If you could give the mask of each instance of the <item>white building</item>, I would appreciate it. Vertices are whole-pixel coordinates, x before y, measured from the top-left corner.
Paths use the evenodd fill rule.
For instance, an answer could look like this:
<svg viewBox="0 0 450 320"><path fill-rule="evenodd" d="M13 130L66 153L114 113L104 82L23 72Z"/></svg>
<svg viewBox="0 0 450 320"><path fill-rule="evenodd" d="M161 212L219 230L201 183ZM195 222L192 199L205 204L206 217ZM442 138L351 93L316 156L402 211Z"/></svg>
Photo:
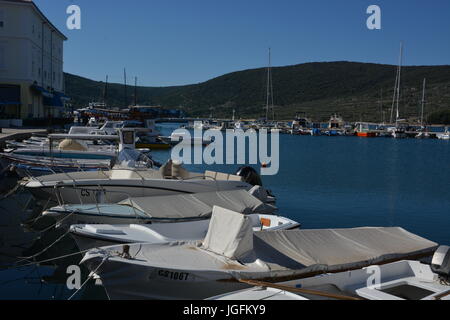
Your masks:
<svg viewBox="0 0 450 320"><path fill-rule="evenodd" d="M63 49L63 42L68 39L51 23L31 0L0 0L0 118L7 119L40 119L59 116L63 112L64 102L67 98L64 94Z"/></svg>

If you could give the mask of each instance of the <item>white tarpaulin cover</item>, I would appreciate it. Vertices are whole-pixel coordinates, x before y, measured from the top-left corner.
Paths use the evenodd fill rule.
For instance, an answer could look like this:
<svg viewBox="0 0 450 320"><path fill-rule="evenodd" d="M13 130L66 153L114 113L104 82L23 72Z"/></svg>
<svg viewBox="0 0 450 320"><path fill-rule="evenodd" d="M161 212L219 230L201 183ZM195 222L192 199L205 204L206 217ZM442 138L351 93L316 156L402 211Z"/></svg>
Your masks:
<svg viewBox="0 0 450 320"><path fill-rule="evenodd" d="M267 205L244 190L234 190L232 191L225 191L190 194L179 194L171 196L132 198L120 202L119 205L125 205L133 207L155 218L179 219L196 217L201 218L211 216L214 205L243 214L251 214L255 213L268 214L272 213L276 210L273 206Z"/></svg>
<svg viewBox="0 0 450 320"><path fill-rule="evenodd" d="M215 206L214 208L207 235L203 243L203 248L231 259L237 260L249 254L253 249L253 232L252 223L249 217L226 209Z"/></svg>

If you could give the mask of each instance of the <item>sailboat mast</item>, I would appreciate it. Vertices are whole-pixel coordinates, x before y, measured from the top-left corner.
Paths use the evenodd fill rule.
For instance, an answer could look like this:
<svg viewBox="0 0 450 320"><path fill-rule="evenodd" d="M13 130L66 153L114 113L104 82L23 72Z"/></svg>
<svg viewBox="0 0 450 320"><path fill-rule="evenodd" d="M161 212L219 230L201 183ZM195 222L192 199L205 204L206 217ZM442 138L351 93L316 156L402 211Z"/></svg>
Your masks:
<svg viewBox="0 0 450 320"><path fill-rule="evenodd" d="M268 121L269 115L269 111L270 105L269 107L270 101L270 97L271 79L271 48L269 48L269 63L267 73L267 88L266 107L266 121Z"/></svg>
<svg viewBox="0 0 450 320"><path fill-rule="evenodd" d="M126 70L124 67L124 97L125 107L128 107L127 90L127 79Z"/></svg>
<svg viewBox="0 0 450 320"><path fill-rule="evenodd" d="M397 66L396 78L395 81L394 92L392 102L391 112L390 121L391 125L393 122L394 111L397 94L397 89L398 85L399 73L398 75L399 70Z"/></svg>
<svg viewBox="0 0 450 320"><path fill-rule="evenodd" d="M423 128L424 122L424 115L425 99L426 82L426 78L424 78L423 85L422 102L421 120L421 125Z"/></svg>
<svg viewBox="0 0 450 320"><path fill-rule="evenodd" d="M397 124L400 117L399 103L400 99L400 95L401 79L401 74L403 58L403 42L401 42L400 45L400 50L399 65L398 78L397 97L397 115L396 122Z"/></svg>
<svg viewBox="0 0 450 320"><path fill-rule="evenodd" d="M135 77L135 81L134 96L134 106L137 106L137 77Z"/></svg>
<svg viewBox="0 0 450 320"><path fill-rule="evenodd" d="M381 121L383 125L385 121L384 118L383 102L383 88L381 88L380 104L381 120Z"/></svg>
<svg viewBox="0 0 450 320"><path fill-rule="evenodd" d="M106 79L105 84L103 95L103 102L106 106L107 105L108 89L108 75L106 75Z"/></svg>

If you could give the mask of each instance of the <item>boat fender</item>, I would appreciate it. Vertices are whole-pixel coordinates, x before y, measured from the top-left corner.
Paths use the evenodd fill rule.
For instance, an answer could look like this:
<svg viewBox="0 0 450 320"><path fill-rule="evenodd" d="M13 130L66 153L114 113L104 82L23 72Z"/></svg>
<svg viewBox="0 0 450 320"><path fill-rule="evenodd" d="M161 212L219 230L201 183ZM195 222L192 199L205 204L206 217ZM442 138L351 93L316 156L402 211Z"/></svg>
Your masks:
<svg viewBox="0 0 450 320"><path fill-rule="evenodd" d="M437 274L447 279L450 279L450 247L448 246L440 246L435 253L432 260L431 267L432 271Z"/></svg>

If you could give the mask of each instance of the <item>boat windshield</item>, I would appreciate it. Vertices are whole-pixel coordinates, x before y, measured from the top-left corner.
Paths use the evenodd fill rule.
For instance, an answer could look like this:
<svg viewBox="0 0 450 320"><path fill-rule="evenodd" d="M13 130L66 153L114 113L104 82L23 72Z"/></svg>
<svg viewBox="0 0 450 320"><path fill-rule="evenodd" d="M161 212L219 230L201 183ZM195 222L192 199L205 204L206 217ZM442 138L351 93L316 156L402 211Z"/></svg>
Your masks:
<svg viewBox="0 0 450 320"><path fill-rule="evenodd" d="M124 149L118 154L117 161L118 165L129 168L152 168L154 167L154 163L148 156L143 153L133 149Z"/></svg>

